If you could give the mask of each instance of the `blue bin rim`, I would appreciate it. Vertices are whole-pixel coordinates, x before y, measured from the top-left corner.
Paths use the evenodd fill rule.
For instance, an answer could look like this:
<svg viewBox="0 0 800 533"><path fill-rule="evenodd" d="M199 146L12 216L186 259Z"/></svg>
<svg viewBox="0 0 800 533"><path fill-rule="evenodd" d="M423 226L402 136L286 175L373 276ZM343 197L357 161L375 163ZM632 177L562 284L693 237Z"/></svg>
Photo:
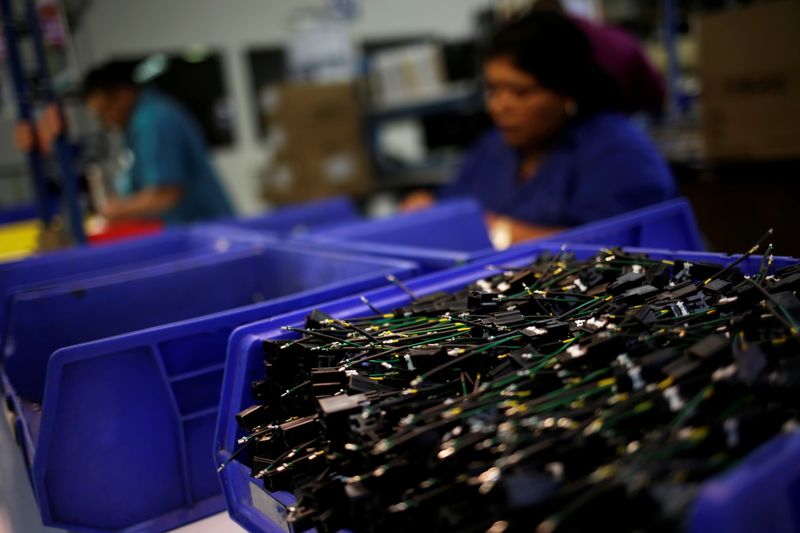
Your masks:
<svg viewBox="0 0 800 533"><path fill-rule="evenodd" d="M362 227L370 229L376 225L393 224L399 220L422 220L426 222L449 217L451 211L455 210L474 211L481 211L481 206L476 200L468 198L458 198L439 202L432 206L424 209L394 213L388 216L365 219L348 226L347 228L332 228L329 230L317 232L320 234L331 233L337 233L340 231L349 231L354 228L361 229Z"/></svg>
<svg viewBox="0 0 800 533"><path fill-rule="evenodd" d="M240 217L231 217L216 219L209 223L216 226L237 227L248 230L263 231L250 226L269 221L271 217L296 216L302 218L303 214L306 210L325 209L330 209L335 208L350 211L354 214L358 213L355 203L348 196L342 195L338 195L333 197L286 205L282 205L276 206L272 209L261 212Z"/></svg>
<svg viewBox="0 0 800 533"><path fill-rule="evenodd" d="M242 248L225 252L225 255L188 258L183 258L156 265L144 265L118 272L105 272L64 281L58 281L51 284L43 285L34 284L12 287L11 299L16 301L34 299L49 295L68 293L76 290L97 288L105 285L121 283L137 279L146 278L153 275L154 269L161 272L165 267L178 269L208 265L223 261L230 261L257 255L264 249L260 246Z"/></svg>
<svg viewBox="0 0 800 533"><path fill-rule="evenodd" d="M490 246L485 249L465 252L443 249L422 248L413 246L380 243L361 239L358 233L379 231L382 226L392 226L404 223L405 217L414 217L414 222L427 223L452 216L453 212L480 210L479 206L471 199L456 199L440 203L430 209L400 214L372 221L368 220L344 225L328 230L312 232L295 238L299 240L329 246L340 245L356 252L376 253L381 255L412 258L430 262L446 262L449 266L467 263L497 252ZM703 244L691 204L686 198L679 197L615 216L566 229L556 234L521 243L516 246L531 246L537 243L570 242L572 238L583 238L587 235L602 234L645 225L665 215L683 217L685 226L682 244L691 250L703 250ZM603 240L599 237L591 240Z"/></svg>
<svg viewBox="0 0 800 533"><path fill-rule="evenodd" d="M627 226L631 221L640 224L644 222L643 218L657 217L664 213L677 211L683 214L692 231L689 236L690 242L686 245L691 249L698 250L702 249L703 245L697 225L691 203L684 197L678 197L671 200L651 205L611 217L584 224L576 227L568 228L561 232L550 237L545 237L536 242L569 242L570 236L575 233L594 232L602 232Z"/></svg>
<svg viewBox="0 0 800 533"><path fill-rule="evenodd" d="M122 253L163 241L168 241L179 238L202 239L215 240L218 251L223 252L230 246L231 241L238 243L251 244L275 242L279 240L270 236L237 229L218 227L213 224L174 228L169 228L157 234L138 237L112 243L95 246L76 247L62 250L56 250L39 255L30 256L14 261L0 263L0 276L7 271L34 265L58 263L78 258L82 259L96 255L105 255L116 252Z"/></svg>
<svg viewBox="0 0 800 533"><path fill-rule="evenodd" d="M387 227L406 224L417 225L434 223L439 220L447 220L455 215L474 213L482 216L481 206L474 200L468 199L456 199L443 202L423 210L395 214L386 217L374 219L366 219L323 230L316 230L294 237L297 242L311 243L333 248L338 247L357 253L367 253L385 256L407 258L413 260L419 260L435 264L444 263L448 266L463 264L495 252L488 235L486 231L486 247L468 251L436 247L425 247L396 244L389 244L363 239L362 232L379 235L381 231Z"/></svg>
<svg viewBox="0 0 800 533"><path fill-rule="evenodd" d="M434 222L438 220L450 218L454 212L482 212L480 205L477 201L465 198L444 201L425 209L415 211L394 213L390 216L360 220L346 225L312 232L307 238L315 240L319 239L325 241L331 238L336 238L342 233L348 233L366 231L372 233L373 231L378 232L385 226L392 226L409 222L423 224Z"/></svg>
<svg viewBox="0 0 800 533"><path fill-rule="evenodd" d="M50 285L28 288L24 286L12 288L15 292L13 298L22 300L33 299L46 295L67 293L72 291L125 282L150 276L156 267L160 271L167 265L172 268L180 268L186 266L199 266L260 255L266 250L310 253L317 257L357 261L394 268L403 269L415 268L419 266L413 261L376 256L370 256L348 251L341 252L323 249L310 249L297 243L276 241L257 242L251 247L245 247L225 252L225 255L176 259L156 266L148 265L120 272L98 274L56 283Z"/></svg>
<svg viewBox="0 0 800 533"><path fill-rule="evenodd" d="M323 258L356 261L377 266L383 266L387 271L392 270L399 278L406 273L418 271L419 265L413 261L375 256L367 256L353 253L311 249L289 242L271 242L257 249L244 249L237 252L235 257L243 257L256 256L266 250L300 252ZM113 340L117 341L136 335L156 332L179 326L188 325L204 320L211 320L226 316L234 312L254 310L267 305L294 300L319 291L322 287L316 287L287 295L208 314L163 324L73 345L56 350L50 358L49 367L58 354L72 348L84 348ZM53 292L62 293L75 289L76 283L84 288L116 282L115 276L101 276L88 281L70 282L39 290L26 292L24 297L39 297L44 291L48 294ZM349 278L345 281L326 284L324 288L331 290L348 286L356 282L374 277L376 273L367 273ZM210 262L204 258L201 264ZM81 359L77 357L69 360L74 361Z"/></svg>
<svg viewBox="0 0 800 533"><path fill-rule="evenodd" d="M221 400L215 435L215 458L220 465L228 459L236 446L238 427L234 416L245 406L234 407L248 385L244 383L247 364L248 348L252 343L268 339L288 338L297 335L280 329L284 325L302 326L307 315L317 308L339 307L336 312L345 319L350 313L360 312L371 313L359 298L347 297L319 306L314 306L239 327L230 336L224 373ZM407 287L422 294L464 286L490 273L487 267L518 266L524 264L543 252L571 251L587 256L615 247L551 242L524 243L519 250L512 249L483 258L470 264L424 275L405 282ZM643 253L655 258L684 260L725 264L740 258L743 254L730 254L630 247L624 247L624 251L631 253ZM232 475L232 469L221 470L220 477L230 516L245 529L257 530L259 525L251 522L251 510L243 507L236 501L228 477ZM409 296L397 287L390 286L366 292L363 296L377 307L393 308L408 302ZM775 263L799 264L800 259L776 255ZM760 256L753 255L752 260L760 260Z"/></svg>
<svg viewBox="0 0 800 533"><path fill-rule="evenodd" d="M478 258L495 252L494 248L489 248L468 252L434 248L425 248L403 245L385 244L362 241L349 241L343 244L333 238L311 236L307 238L312 243L327 245L332 247L338 245L354 253L370 253L385 257L389 256L430 261L444 261L456 265L466 263Z"/></svg>
<svg viewBox="0 0 800 533"><path fill-rule="evenodd" d="M240 250L255 249L268 244L281 242L270 236L234 229L200 226L170 228L159 234L140 237L117 243L93 247L72 248L0 264L0 282L6 273L23 271L32 266L48 268L72 261L84 261L88 258L97 257L105 257L111 254L129 254L143 247L148 247L155 244L184 239L205 242L208 246L208 253L192 257L150 258L140 263L134 262L128 266L104 268L94 271L19 281L0 288L0 306L9 306L8 300L13 297L68 284L96 279L109 279L114 276L132 276L143 275L150 270L205 260L219 256L224 253L230 254ZM5 343L8 325L0 307L0 348ZM0 363L4 358L4 353L0 351Z"/></svg>

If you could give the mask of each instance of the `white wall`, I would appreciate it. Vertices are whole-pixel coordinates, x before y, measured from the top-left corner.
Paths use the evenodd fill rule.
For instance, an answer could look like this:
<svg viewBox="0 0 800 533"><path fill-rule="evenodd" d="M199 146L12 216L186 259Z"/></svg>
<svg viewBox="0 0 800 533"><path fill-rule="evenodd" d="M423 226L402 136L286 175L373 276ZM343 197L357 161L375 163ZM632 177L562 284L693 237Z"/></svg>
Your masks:
<svg viewBox="0 0 800 533"><path fill-rule="evenodd" d="M245 213L257 211L262 207L258 184L258 170L263 165L264 153L256 138L256 112L250 100L250 80L244 52L254 45L272 45L284 43L287 35L287 18L295 9L325 5L325 0L95 0L76 38L76 45L85 64L102 61L114 55L176 50L195 43L207 45L223 52L228 84L236 120L235 145L215 152L216 163L240 211ZM427 34L455 37L470 35L475 12L491 4L492 0L362 0L362 16L354 24L355 38Z"/></svg>

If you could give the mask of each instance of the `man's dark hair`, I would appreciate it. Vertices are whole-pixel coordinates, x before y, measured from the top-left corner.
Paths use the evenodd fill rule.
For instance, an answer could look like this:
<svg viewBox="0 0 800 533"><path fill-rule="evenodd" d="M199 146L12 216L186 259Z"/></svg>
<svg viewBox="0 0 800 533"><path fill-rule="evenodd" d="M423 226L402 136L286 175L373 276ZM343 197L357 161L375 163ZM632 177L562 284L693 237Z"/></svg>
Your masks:
<svg viewBox="0 0 800 533"><path fill-rule="evenodd" d="M106 92L125 87L136 86L133 75L137 62L131 61L110 61L91 70L84 78L81 92L84 98L89 97L92 93L100 91Z"/></svg>
<svg viewBox="0 0 800 533"><path fill-rule="evenodd" d="M535 77L540 84L553 91L575 99L580 114L585 115L605 110L616 109L620 107L620 96L613 81L594 61L591 43L581 29L566 17L552 12L532 11L503 25L493 36L484 55L485 60L508 57L517 68Z"/></svg>

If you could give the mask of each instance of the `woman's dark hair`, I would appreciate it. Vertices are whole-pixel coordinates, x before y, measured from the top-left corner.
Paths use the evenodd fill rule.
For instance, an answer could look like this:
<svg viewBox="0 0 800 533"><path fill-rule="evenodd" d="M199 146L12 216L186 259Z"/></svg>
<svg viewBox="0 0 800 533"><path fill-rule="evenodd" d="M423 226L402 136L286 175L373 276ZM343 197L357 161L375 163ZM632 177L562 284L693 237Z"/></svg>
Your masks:
<svg viewBox="0 0 800 533"><path fill-rule="evenodd" d="M136 86L134 79L134 71L138 63L135 61L124 61L118 60L105 63L91 70L84 78L81 92L84 98L97 91L112 91L123 87Z"/></svg>
<svg viewBox="0 0 800 533"><path fill-rule="evenodd" d="M507 56L517 68L535 77L540 84L553 91L574 99L582 116L605 110L618 109L621 102L619 92L611 78L595 63L591 44L584 32L565 16L551 12L533 11L511 21L499 29L490 41L484 55L484 61Z"/></svg>

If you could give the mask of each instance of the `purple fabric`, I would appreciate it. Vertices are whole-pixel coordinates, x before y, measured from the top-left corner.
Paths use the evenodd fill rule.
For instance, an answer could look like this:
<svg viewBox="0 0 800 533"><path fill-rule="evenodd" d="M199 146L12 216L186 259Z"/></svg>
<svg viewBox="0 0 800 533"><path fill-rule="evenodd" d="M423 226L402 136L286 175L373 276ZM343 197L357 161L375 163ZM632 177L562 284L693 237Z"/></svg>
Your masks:
<svg viewBox="0 0 800 533"><path fill-rule="evenodd" d="M466 156L454 182L439 190L439 198L471 197L480 202L484 210L508 216L518 220L542 226L571 227L606 218L674 198L678 192L668 167L648 139L621 114L601 113L584 119L572 125L559 140L528 181L520 184L517 174L520 162L518 152L506 144L496 128L484 136Z"/></svg>
<svg viewBox="0 0 800 533"><path fill-rule="evenodd" d="M632 113L639 111L658 112L662 109L665 96L665 84L663 78L648 60L637 41L622 30L610 26L598 24L588 20L576 17L570 18L587 36L594 50L595 60L601 68L607 72L618 85L624 98L625 111Z"/></svg>

